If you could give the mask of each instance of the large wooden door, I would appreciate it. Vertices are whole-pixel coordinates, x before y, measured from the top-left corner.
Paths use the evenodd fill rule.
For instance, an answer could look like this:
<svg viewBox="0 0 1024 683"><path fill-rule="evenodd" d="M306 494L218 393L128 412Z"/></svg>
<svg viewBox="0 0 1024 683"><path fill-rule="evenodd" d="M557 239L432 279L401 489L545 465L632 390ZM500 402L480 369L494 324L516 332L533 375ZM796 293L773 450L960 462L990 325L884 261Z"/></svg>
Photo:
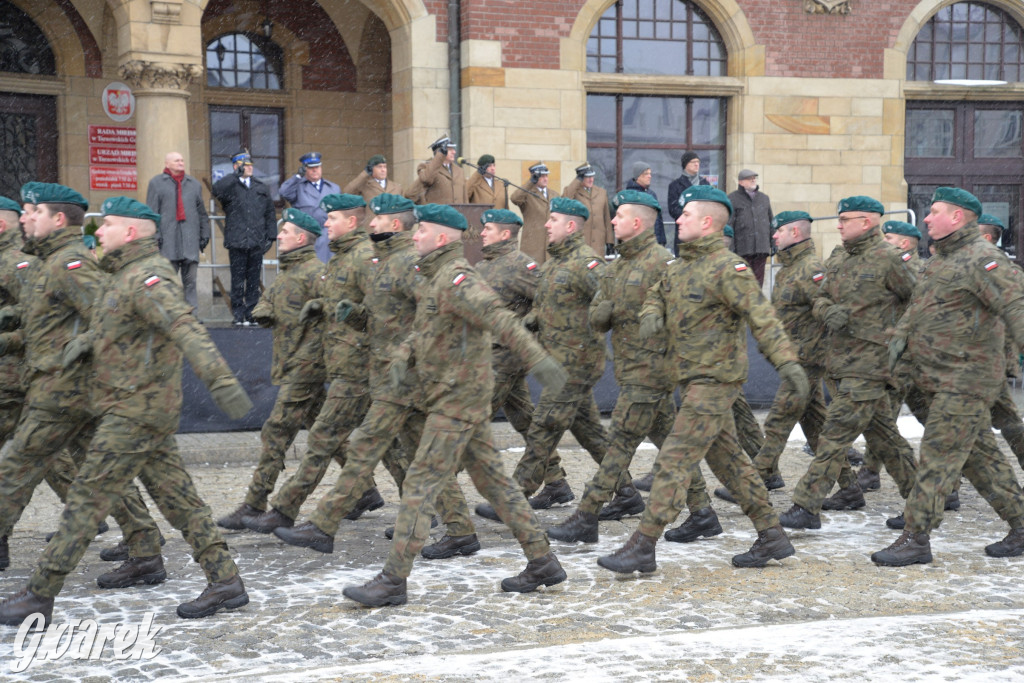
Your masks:
<svg viewBox="0 0 1024 683"><path fill-rule="evenodd" d="M0 158L3 162L0 166L0 194L19 201L21 185L29 181L57 182L58 178L57 147L58 137L55 97L6 93L0 93Z"/></svg>

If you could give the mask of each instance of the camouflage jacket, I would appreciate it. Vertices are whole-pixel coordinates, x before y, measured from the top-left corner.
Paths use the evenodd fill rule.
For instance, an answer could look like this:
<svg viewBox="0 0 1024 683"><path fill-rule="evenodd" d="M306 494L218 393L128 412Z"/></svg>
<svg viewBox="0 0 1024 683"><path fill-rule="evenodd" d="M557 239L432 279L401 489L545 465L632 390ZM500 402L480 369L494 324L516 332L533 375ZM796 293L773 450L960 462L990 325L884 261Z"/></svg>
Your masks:
<svg viewBox="0 0 1024 683"><path fill-rule="evenodd" d="M52 411L89 410L90 363L78 363L65 370L60 366L64 348L70 340L87 331L90 325L93 306L101 294L107 278L92 253L85 247L77 227L68 227L31 243L34 252L42 261L41 272L35 281L22 317L30 387L28 400L31 406Z"/></svg>
<svg viewBox="0 0 1024 683"><path fill-rule="evenodd" d="M540 266L526 254L518 250L515 240L508 240L482 247L483 259L476 266L477 272L497 294L507 309L520 318L531 312L540 274ZM522 371L522 365L518 356L495 339L493 354L493 365L496 373L515 374Z"/></svg>
<svg viewBox="0 0 1024 683"><path fill-rule="evenodd" d="M348 324L336 322L335 305L344 298L359 303L363 302L365 293L369 288L372 274L374 251L367 235L361 228L330 242L330 247L334 255L328 263L317 289L317 294L323 305L323 351L327 377L365 385L368 381L368 371L366 357L368 346L365 331L355 329Z"/></svg>
<svg viewBox="0 0 1024 683"><path fill-rule="evenodd" d="M797 346L800 362L806 366L824 367L827 350L827 340L824 324L813 316L812 309L815 299L819 296L825 277L826 268L817 255L813 239L808 239L778 252L782 265L777 274L772 294L772 303L789 336Z"/></svg>
<svg viewBox="0 0 1024 683"><path fill-rule="evenodd" d="M253 318L269 320L273 335L273 353L271 369L271 381L275 385L324 381L325 375L322 353L322 319L315 317L303 324L299 324L299 315L306 301L315 298L324 265L317 259L313 244L279 255L279 271L274 281L252 312Z"/></svg>
<svg viewBox="0 0 1024 683"><path fill-rule="evenodd" d="M675 384L667 356L668 336L664 330L650 339L642 339L639 335L639 313L649 290L660 280L675 257L665 248L657 244L653 230L648 230L616 247L620 257L606 267L600 281L600 289L589 308L593 311L604 300L612 301L613 311L609 327L594 327L599 334L610 330L616 381L621 386L644 386L662 391L671 390Z"/></svg>
<svg viewBox="0 0 1024 683"><path fill-rule="evenodd" d="M878 229L872 229L863 237L843 243L844 251L830 258L826 268L826 277L819 296L814 302L813 315L822 322L827 311L835 303L849 308L849 322L843 330L831 333L826 367L830 376L837 379L850 378L885 381L889 379L887 346L890 332L903 313L911 297L916 280L915 269L901 258L901 252L883 240Z"/></svg>
<svg viewBox="0 0 1024 683"><path fill-rule="evenodd" d="M534 302L534 311L539 329L538 338L544 347L567 371L570 382L595 384L604 371L605 346L603 337L592 328L589 321L589 307L599 287L600 278L604 269L604 259L596 255L586 244L582 232L574 232L561 243L548 246L548 260L543 264Z"/></svg>
<svg viewBox="0 0 1024 683"><path fill-rule="evenodd" d="M746 380L748 366L745 323L749 326L762 354L777 368L784 363L798 361L797 349L786 333L772 306L765 298L747 263L724 246L720 232L679 245L679 258L666 268L661 280L651 288L639 316L654 314L662 317L675 358L674 370L677 383L704 382L737 383Z"/></svg>
<svg viewBox="0 0 1024 683"><path fill-rule="evenodd" d="M491 418L491 397L493 393L493 375L491 367L492 336L517 354L525 367L531 368L548 355L522 326L518 317L504 307L501 300L464 258L462 245L457 242L431 252L419 261L419 271L424 280L412 330L399 353L413 356L424 395L424 410L467 422L480 423Z"/></svg>
<svg viewBox="0 0 1024 683"><path fill-rule="evenodd" d="M105 254L100 263L103 270L113 274L95 310L89 334L93 342L93 354L91 396L97 414L113 414L133 419L158 431L170 433L177 429L181 406L182 355L187 358L194 372L208 387L216 381L235 381L232 372L205 330L192 314L171 263L159 253L155 237L136 240Z"/></svg>
<svg viewBox="0 0 1024 683"><path fill-rule="evenodd" d="M1010 334L1018 348L1024 346L1024 283L1002 251L985 241L979 233L975 222L936 242L937 252L926 264L913 300L897 326L895 334L907 340L907 349L913 358L915 382L924 390L977 396L990 403L995 399L1005 382L1004 330Z"/></svg>
<svg viewBox="0 0 1024 683"><path fill-rule="evenodd" d="M19 228L10 228L0 235L0 307L11 308L23 315L33 281L41 272L38 259L21 251L22 240ZM6 353L0 357L0 392L12 392L23 393L25 389L24 372L24 336L21 329L0 333L8 339Z"/></svg>

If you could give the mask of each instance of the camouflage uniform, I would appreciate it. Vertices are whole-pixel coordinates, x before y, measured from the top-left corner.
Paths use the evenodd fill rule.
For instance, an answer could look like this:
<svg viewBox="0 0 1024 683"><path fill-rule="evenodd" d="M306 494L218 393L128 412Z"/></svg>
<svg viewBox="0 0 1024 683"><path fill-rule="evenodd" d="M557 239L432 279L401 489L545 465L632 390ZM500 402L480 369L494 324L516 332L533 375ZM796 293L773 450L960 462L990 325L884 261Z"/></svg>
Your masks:
<svg viewBox="0 0 1024 683"><path fill-rule="evenodd" d="M144 238L107 253L102 260L102 269L115 274L96 309L90 333L95 359L92 383L91 404L101 418L83 465L70 490L58 527L29 582L29 590L42 597L55 597L60 591L67 575L77 566L102 520L132 480L139 477L167 520L185 536L211 584L235 577L237 570L222 538L181 461L174 434L178 426L181 404L182 355L186 356L196 374L207 386L237 382L209 337L192 315L171 265L158 251L156 238ZM160 554L159 533L154 526L144 530L149 544L137 558Z"/></svg>
<svg viewBox="0 0 1024 683"><path fill-rule="evenodd" d="M890 374L887 367L887 330L897 322L912 294L916 279L913 268L900 258L900 252L884 241L876 227L862 236L843 243L846 252L828 263L821 295L814 303L813 316L821 321L830 307L838 304L849 308L849 322L843 330L831 333L826 372L840 384L830 403L814 458L794 491L793 503L814 515L819 513L823 502L837 480L841 489L860 487L847 461L847 450L859 434L864 433L869 447L880 457L899 488L901 496L906 497L913 482L915 463L911 448L897 430L887 389Z"/></svg>
<svg viewBox="0 0 1024 683"><path fill-rule="evenodd" d="M324 403L325 396L321 322L318 317L300 324L299 314L305 302L316 297L323 266L317 257L313 245L307 245L279 256L280 270L272 285L253 310L253 318L273 330L273 357L271 369L271 382L280 387L275 403L261 431L262 451L244 502L255 509L264 510L279 475L284 468L285 453L300 429L311 426Z"/></svg>
<svg viewBox="0 0 1024 683"><path fill-rule="evenodd" d="M738 442L743 451L753 460L763 445L765 437L746 399L745 395L741 392L734 403L732 409Z"/></svg>
<svg viewBox="0 0 1024 683"><path fill-rule="evenodd" d="M779 251L778 255L782 263L772 291L772 303L789 336L797 346L800 362L812 387L806 401L797 400L787 386L782 386L777 393L765 422L765 442L754 460L754 464L763 479L779 474L778 463L794 425L799 422L812 449L817 451L819 435L827 414L821 387L827 344L824 325L813 317L811 310L825 276L825 267L817 256L813 239L808 239Z"/></svg>
<svg viewBox="0 0 1024 683"><path fill-rule="evenodd" d="M541 392L526 439L526 451L515 469L514 478L529 497L542 485L564 480L566 476L555 448L567 428L599 465L607 449L608 442L592 392L593 387L603 373L605 362L604 337L593 330L589 321L589 306L598 289L605 262L585 244L582 232L571 233L563 242L548 246L549 259L542 267L533 309L539 330L538 337L544 348L569 372L569 380L557 396L546 390ZM624 471L620 478L620 486L631 482Z"/></svg>
<svg viewBox="0 0 1024 683"><path fill-rule="evenodd" d="M396 355L414 358L427 414L422 440L407 473L391 549L384 568L386 574L402 578L410 575L413 561L424 544L430 530L430 508L444 482L452 479L460 465L464 466L481 494L490 502L518 540L530 561L548 554L549 544L524 496L513 487L492 444L488 399L493 393L491 365L491 332L530 368L545 358L545 353L462 256L462 242L454 242L427 255L418 262L424 281L420 287L421 296L411 334Z"/></svg>
<svg viewBox="0 0 1024 683"><path fill-rule="evenodd" d="M426 417L418 408L422 401L422 390L415 368L410 368L405 380L397 390L391 387L387 370L395 351L413 327L420 281L414 266L417 259L410 233L401 232L383 239L374 235L375 263L369 288L364 295L365 314L361 316L350 315L346 323L358 329L366 329L369 346L369 380L372 402L362 422L349 437L345 465L335 485L322 499L309 519L319 530L331 536L335 535L342 518L353 510L361 495L369 486L375 468L382 458L403 492L408 462L405 452L390 448L396 436L414 448L420 441ZM475 531L465 500L453 475L448 478L436 504L452 536L472 535Z"/></svg>
<svg viewBox="0 0 1024 683"><path fill-rule="evenodd" d="M766 357L776 367L798 360L797 352L746 263L726 249L718 232L681 245L679 258L667 269L659 282L650 291L639 316L658 315L664 322L672 352L671 361L683 400L671 430L656 458L651 493L638 530L643 535L655 539L679 515L694 468L705 458L715 475L737 499L759 533L778 525L778 518L768 499L767 489L748 458L738 455L732 409L748 373L745 321Z"/></svg>
<svg viewBox="0 0 1024 683"><path fill-rule="evenodd" d="M922 281L894 336L905 339L914 368L913 379L930 403L920 450L920 465L905 510L906 530L911 533L929 532L940 525L945 498L962 470L979 492L1014 529L1024 526L1024 496L1008 463L996 447L991 432L990 409L1005 385L1004 329L1001 320L1017 346L1024 345L1024 289L1004 254L981 238L975 221L937 242L937 254L925 264Z"/></svg>
<svg viewBox="0 0 1024 683"><path fill-rule="evenodd" d="M648 230L616 247L620 257L604 270L600 288L591 305L592 312L605 300L612 302L613 311L608 325L594 328L601 334L610 330L616 380L620 389L611 420L608 449L594 477L587 484L578 509L596 515L603 504L610 500L623 473L628 477L628 467L637 448L647 435L660 450L670 431L675 414L672 392L674 388L673 373L667 358L668 338L664 331L647 340L639 336L639 312L649 289L660 280L674 259L670 252L657 244L653 230ZM699 466L694 466L686 504L692 513L710 506L710 502Z"/></svg>
<svg viewBox="0 0 1024 683"><path fill-rule="evenodd" d="M105 277L74 227L68 227L33 242L33 248L42 261L23 312L25 359L28 387L24 409L6 456L0 463L0 536L7 536L29 501L37 485L62 458L62 450L69 447L73 461L82 463L96 424L88 387L92 380L90 363L81 363L66 369L61 368L61 357L66 344L89 328L94 303L102 291ZM130 477L122 488L125 498L113 506L112 513L119 524L133 554L148 556L160 554L159 533ZM93 535L102 520L101 516L92 527Z"/></svg>

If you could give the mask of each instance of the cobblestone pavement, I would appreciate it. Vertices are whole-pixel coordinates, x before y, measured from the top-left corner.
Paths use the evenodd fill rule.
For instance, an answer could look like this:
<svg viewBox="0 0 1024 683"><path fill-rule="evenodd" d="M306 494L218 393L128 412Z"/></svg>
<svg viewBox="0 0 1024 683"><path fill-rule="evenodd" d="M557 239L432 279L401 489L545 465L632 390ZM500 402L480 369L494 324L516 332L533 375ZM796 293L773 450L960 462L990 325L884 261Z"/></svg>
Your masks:
<svg viewBox="0 0 1024 683"><path fill-rule="evenodd" d="M410 579L408 606L366 610L341 597L342 587L370 579L381 567L389 546L382 533L398 513L395 486L382 468L377 479L388 505L340 528L333 556L282 545L275 537L246 532L226 532L252 600L246 608L191 622L176 618L176 605L200 593L205 583L183 540L158 516L168 541L165 550L168 581L156 586L117 590L99 590L94 579L112 566L99 560L98 550L117 541L116 529L96 540L56 601L54 624L83 620L135 626L153 612L159 654L151 660L118 660L109 646L94 660L35 661L24 674L11 671L23 653L15 644L17 628L0 626L0 680L79 681L210 679L221 681L306 680L382 681L575 680L599 681L696 680L1024 680L1022 558L996 559L984 555L983 546L1006 535L1006 527L966 482L960 511L950 513L932 540L934 563L899 569L874 567L868 556L897 537L883 522L901 509L893 481L883 476L882 491L867 494L868 506L859 512L824 513L822 530L790 534L798 554L760 570L732 568L730 557L747 549L755 537L751 525L735 506L715 501L725 533L693 544L658 543L658 572L639 578L621 578L596 566L596 558L619 547L635 528L638 518L602 523L598 545L552 545L570 577L563 584L528 595L502 594L499 579L519 572L526 563L508 529L484 519L475 519L483 549L471 557L417 563ZM12 566L0 575L0 595L21 590L60 511L52 492L41 487L11 539ZM192 466L198 488L218 516L242 501L252 465ZM788 509L790 492L809 460L796 433L782 461L787 487L771 495L776 509ZM584 451L570 447L562 450L576 495L595 467ZM654 458L654 448L645 444L637 454L632 473L644 475ZM563 507L539 513L545 527L562 520L573 508ZM481 500L464 474L462 480L471 505ZM912 418L900 418L906 434L917 429ZM509 468L522 450L507 451ZM332 482L338 470L333 465L324 481Z"/></svg>

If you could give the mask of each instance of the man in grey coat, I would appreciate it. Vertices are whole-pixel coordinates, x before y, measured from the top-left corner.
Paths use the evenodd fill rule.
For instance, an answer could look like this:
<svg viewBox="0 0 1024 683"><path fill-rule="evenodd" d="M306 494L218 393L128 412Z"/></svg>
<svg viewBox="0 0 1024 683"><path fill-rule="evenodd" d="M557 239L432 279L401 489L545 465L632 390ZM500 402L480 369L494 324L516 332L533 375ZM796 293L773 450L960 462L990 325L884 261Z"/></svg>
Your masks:
<svg viewBox="0 0 1024 683"><path fill-rule="evenodd" d="M161 216L157 232L157 238L161 254L169 259L181 277L185 300L195 309L198 303L196 288L199 254L206 248L211 236L210 224L199 181L185 173L185 160L181 153L171 152L166 155L164 172L149 180L146 203L152 210Z"/></svg>
<svg viewBox="0 0 1024 683"><path fill-rule="evenodd" d="M734 209L732 225L734 232L733 252L739 255L749 263L759 284L763 285L767 257L771 252L771 242L773 214L769 197L761 192L758 185L758 173L744 168L738 175L739 188L728 195Z"/></svg>

